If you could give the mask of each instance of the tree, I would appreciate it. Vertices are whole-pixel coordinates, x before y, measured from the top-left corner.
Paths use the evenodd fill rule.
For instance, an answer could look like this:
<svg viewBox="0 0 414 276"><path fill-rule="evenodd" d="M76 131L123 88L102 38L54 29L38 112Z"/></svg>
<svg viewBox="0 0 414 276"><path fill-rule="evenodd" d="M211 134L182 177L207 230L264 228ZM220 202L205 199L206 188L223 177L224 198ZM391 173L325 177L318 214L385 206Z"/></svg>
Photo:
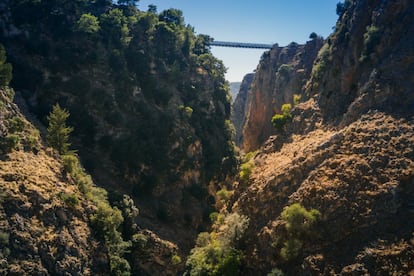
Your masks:
<svg viewBox="0 0 414 276"><path fill-rule="evenodd" d="M100 30L99 22L97 17L89 13L85 14L82 14L80 18L77 22L77 29L82 32L89 33L89 34L96 33Z"/></svg>
<svg viewBox="0 0 414 276"><path fill-rule="evenodd" d="M315 32L312 32L309 37L309 38L313 40L319 37L318 36Z"/></svg>
<svg viewBox="0 0 414 276"><path fill-rule="evenodd" d="M3 87L8 85L12 78L12 65L8 63L4 63L6 62L6 52L4 46L0 44L0 87Z"/></svg>
<svg viewBox="0 0 414 276"><path fill-rule="evenodd" d="M66 121L69 116L69 112L59 106L59 104L55 104L52 111L47 118L49 126L48 125L46 139L48 144L55 149L62 155L67 154L69 150L70 143L68 143L70 133L74 130L72 129L74 128L66 126Z"/></svg>

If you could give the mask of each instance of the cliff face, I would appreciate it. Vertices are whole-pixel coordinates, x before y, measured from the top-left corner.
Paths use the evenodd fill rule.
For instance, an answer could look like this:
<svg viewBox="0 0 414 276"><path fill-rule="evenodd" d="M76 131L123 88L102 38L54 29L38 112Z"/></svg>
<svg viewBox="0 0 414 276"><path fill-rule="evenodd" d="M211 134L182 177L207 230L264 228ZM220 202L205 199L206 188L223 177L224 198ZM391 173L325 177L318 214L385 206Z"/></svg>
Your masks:
<svg viewBox="0 0 414 276"><path fill-rule="evenodd" d="M235 129L235 141L236 145L240 147L242 144L243 138L242 133L245 122L246 116L246 109L248 106L248 99L251 93L250 89L254 78L254 74L247 74L243 79L242 83L241 83L239 91L235 100L232 106L232 114L231 121Z"/></svg>
<svg viewBox="0 0 414 276"><path fill-rule="evenodd" d="M242 240L237 244L237 248L243 251L245 257L241 269L247 274L268 273L274 269L274 273L282 271L289 275L369 275L409 275L413 273L414 245L413 241L414 225L413 199L414 195L414 106L412 88L414 84L413 71L413 39L411 35L414 25L413 15L414 4L410 1L345 1L335 32L326 41L319 53L305 88L305 101L296 106L291 112L292 120L287 124L284 132L270 137L247 166L242 166L241 177L227 206L226 212L243 215L249 217L249 225ZM270 85L280 78L278 74L272 79L272 69L262 70L270 63L262 61L253 85L253 98L248 115L245 131L254 117L256 125L263 126L270 120L264 115L272 105L266 104L272 99L268 94L255 91L259 83ZM244 137L245 150L255 149L260 145L259 140ZM260 128L251 124L253 133L267 133ZM276 53L281 50L276 48L270 51ZM308 210L300 209L297 204ZM281 100L290 101L290 97Z"/></svg>
<svg viewBox="0 0 414 276"><path fill-rule="evenodd" d="M281 106L286 103L293 103L293 94L302 95L303 87L310 75L313 63L323 42L321 38L316 38L303 45L292 43L285 47L279 47L276 45L268 52L264 53L257 69L254 81L251 86L251 94L247 101L247 105L245 115L246 119L243 128L243 144L242 148L247 152L257 149L270 135L275 133L271 121L273 114L281 112Z"/></svg>
<svg viewBox="0 0 414 276"><path fill-rule="evenodd" d="M412 17L414 6L410 1L347 1L347 8L343 11L334 33L328 40L319 54L312 76L306 87L307 95L316 97L323 117L326 122L348 124L370 109L380 109L389 112L413 112L414 95L410 87L413 82L414 58L413 38L410 34L414 29Z"/></svg>

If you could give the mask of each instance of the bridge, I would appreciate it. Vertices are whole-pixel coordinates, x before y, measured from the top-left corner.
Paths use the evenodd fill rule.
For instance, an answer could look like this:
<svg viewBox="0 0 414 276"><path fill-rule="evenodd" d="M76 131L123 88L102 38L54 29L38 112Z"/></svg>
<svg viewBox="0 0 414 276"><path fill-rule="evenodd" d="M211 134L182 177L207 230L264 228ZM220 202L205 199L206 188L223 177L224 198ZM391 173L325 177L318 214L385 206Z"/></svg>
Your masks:
<svg viewBox="0 0 414 276"><path fill-rule="evenodd" d="M213 41L208 45L213 46L225 47L242 48L262 49L270 49L274 46L271 44L267 44L249 43L233 42L217 41Z"/></svg>

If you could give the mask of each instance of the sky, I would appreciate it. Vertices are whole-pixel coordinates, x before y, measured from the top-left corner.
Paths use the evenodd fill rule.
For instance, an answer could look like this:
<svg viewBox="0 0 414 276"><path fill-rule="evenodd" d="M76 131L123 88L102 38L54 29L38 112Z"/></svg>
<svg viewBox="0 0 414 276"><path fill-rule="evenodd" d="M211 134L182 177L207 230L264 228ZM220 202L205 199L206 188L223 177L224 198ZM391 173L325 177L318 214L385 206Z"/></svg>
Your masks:
<svg viewBox="0 0 414 276"><path fill-rule="evenodd" d="M336 5L339 0L319 0L315 1L309 0L242 0L236 1L230 0L140 0L138 4L139 10L147 10L148 4L155 4L159 12L169 8L175 8L183 11L185 23L193 26L197 34L206 34L219 41L258 43L272 44L277 43L281 46L285 46L291 42L304 43L308 40L310 33L314 32L325 37L331 33L338 17L336 13ZM238 82L242 80L244 75L255 70L264 51L259 49L247 49L216 47L212 47L211 52L218 58L222 60L227 68L226 79L231 82Z"/></svg>

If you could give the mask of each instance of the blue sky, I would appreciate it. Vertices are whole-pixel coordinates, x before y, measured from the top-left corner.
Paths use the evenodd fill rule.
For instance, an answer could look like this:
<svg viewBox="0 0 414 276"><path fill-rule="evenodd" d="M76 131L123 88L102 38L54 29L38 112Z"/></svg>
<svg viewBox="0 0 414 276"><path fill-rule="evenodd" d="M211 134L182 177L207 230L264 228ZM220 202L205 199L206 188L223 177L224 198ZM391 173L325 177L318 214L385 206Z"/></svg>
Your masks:
<svg viewBox="0 0 414 276"><path fill-rule="evenodd" d="M241 0L237 1L221 0L141 0L137 6L142 10L146 10L149 3L157 6L158 12L170 8L175 8L183 11L185 22L195 28L196 33L209 35L216 40L225 41L260 43L272 44L277 43L282 47L293 41L303 43L307 41L310 33L314 32L325 37L331 33L337 19L336 10L336 4L339 0L261 0L253 1ZM254 71L264 50L212 47L212 53L223 61L228 70L226 77L228 81L241 81L244 75Z"/></svg>

